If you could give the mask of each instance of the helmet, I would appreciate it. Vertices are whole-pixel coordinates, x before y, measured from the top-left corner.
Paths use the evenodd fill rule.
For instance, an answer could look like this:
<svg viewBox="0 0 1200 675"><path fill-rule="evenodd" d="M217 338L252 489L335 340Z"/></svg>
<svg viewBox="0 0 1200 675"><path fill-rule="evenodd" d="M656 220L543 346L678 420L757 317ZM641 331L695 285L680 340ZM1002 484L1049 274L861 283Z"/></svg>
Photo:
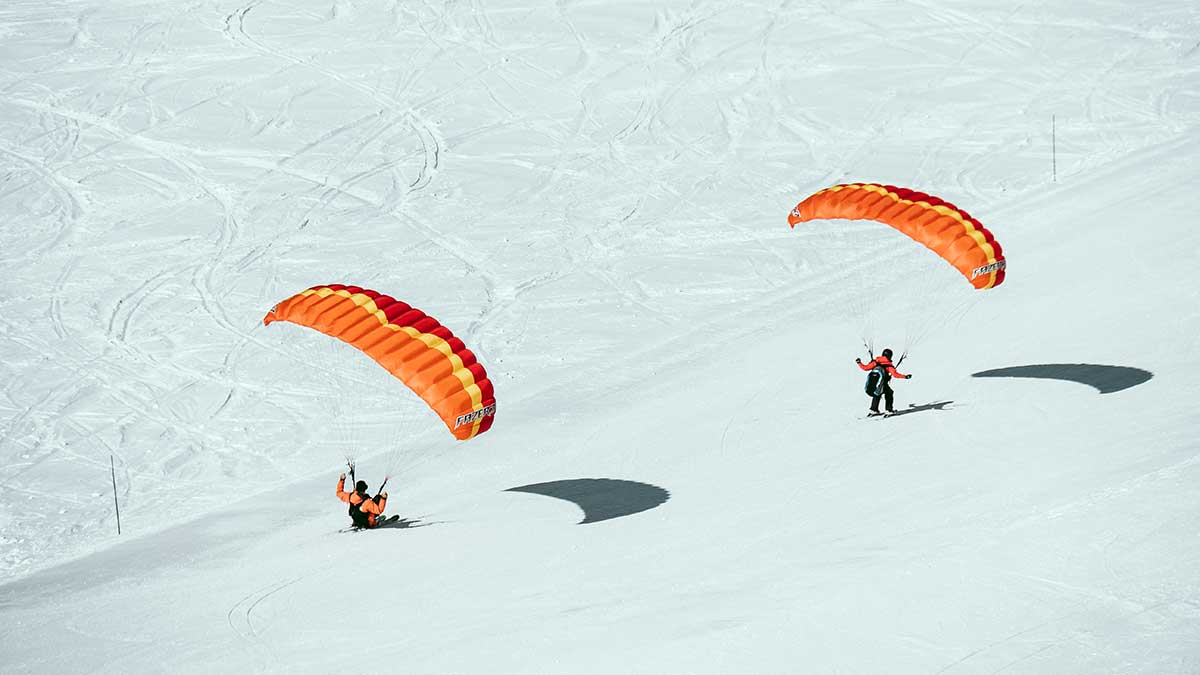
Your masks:
<svg viewBox="0 0 1200 675"><path fill-rule="evenodd" d="M885 348L881 353L881 355L890 359L893 355L893 351L889 348Z"/></svg>
<svg viewBox="0 0 1200 675"><path fill-rule="evenodd" d="M356 484L355 488L357 492L367 492L368 486L365 481L359 480Z"/></svg>

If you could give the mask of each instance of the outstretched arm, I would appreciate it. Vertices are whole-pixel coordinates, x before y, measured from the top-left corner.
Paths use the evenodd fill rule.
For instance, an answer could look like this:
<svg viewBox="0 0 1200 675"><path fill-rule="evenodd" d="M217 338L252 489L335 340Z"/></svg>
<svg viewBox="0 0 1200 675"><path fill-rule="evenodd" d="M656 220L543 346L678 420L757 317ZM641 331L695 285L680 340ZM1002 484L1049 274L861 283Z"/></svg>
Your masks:
<svg viewBox="0 0 1200 675"><path fill-rule="evenodd" d="M906 375L899 372L894 366L890 365L887 368L888 373L893 377L903 379L909 379L911 375Z"/></svg>
<svg viewBox="0 0 1200 675"><path fill-rule="evenodd" d="M861 360L856 358L856 363L862 370L867 371L874 369L877 365L875 360L873 359L868 363L864 364Z"/></svg>
<svg viewBox="0 0 1200 675"><path fill-rule="evenodd" d="M338 481L337 488L337 495L340 500L349 503L349 494L344 490L346 474L341 474Z"/></svg>
<svg viewBox="0 0 1200 675"><path fill-rule="evenodd" d="M374 498L364 500L359 507L362 512L378 515L382 515L386 506L387 497L386 492Z"/></svg>

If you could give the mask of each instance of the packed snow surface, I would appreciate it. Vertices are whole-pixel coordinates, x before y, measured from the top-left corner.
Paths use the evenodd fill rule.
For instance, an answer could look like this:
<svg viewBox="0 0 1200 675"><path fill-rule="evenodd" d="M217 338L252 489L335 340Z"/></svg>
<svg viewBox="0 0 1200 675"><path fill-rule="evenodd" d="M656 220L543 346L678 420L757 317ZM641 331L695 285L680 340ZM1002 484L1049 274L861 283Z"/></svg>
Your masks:
<svg viewBox="0 0 1200 675"><path fill-rule="evenodd" d="M1200 11L1194 1L748 1L6 0L0 17L0 672L34 672L775 673L1200 673L1200 261ZM293 325L260 323L269 307L307 286L350 283L389 293L437 317L478 354L495 383L499 412L490 432L460 444L413 394L341 344ZM979 293L919 245L880 225L827 221L789 229L786 214L803 197L832 184L863 181L909 186L959 204L995 232L1010 262L1005 284ZM353 533L333 487L348 455L374 489L387 474L394 528ZM894 418L865 420L861 341L908 350Z"/></svg>

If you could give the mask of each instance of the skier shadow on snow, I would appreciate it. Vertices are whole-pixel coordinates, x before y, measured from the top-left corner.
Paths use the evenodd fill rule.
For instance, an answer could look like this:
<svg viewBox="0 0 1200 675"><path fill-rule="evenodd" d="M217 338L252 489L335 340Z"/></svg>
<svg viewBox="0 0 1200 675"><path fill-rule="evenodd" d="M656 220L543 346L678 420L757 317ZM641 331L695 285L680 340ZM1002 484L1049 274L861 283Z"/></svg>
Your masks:
<svg viewBox="0 0 1200 675"><path fill-rule="evenodd" d="M396 520L390 520L371 528L353 527L355 526L344 528L338 531L344 533L374 531L386 529L411 529L433 525L445 521L425 521L420 518L401 518Z"/></svg>
<svg viewBox="0 0 1200 675"><path fill-rule="evenodd" d="M429 521L424 521L419 518L400 518L400 519L379 525L376 529L410 529L429 526L435 524L435 522Z"/></svg>
<svg viewBox="0 0 1200 675"><path fill-rule="evenodd" d="M1113 393L1145 383L1153 377L1153 372L1133 367L1077 363L1079 364L1040 364L1008 367L977 372L971 375L978 378L1001 377L1051 379L1072 381L1094 387L1101 394Z"/></svg>
<svg viewBox="0 0 1200 675"><path fill-rule="evenodd" d="M943 411L947 409L946 407L954 402L948 399L947 401L937 401L921 405L909 404L908 408L898 410L887 417L893 417L931 410Z"/></svg>
<svg viewBox="0 0 1200 675"><path fill-rule="evenodd" d="M669 491L654 485L634 481L611 479L568 479L508 488L505 492L520 492L543 495L575 503L584 512L584 519L577 524L588 524L630 515L654 508L670 499Z"/></svg>

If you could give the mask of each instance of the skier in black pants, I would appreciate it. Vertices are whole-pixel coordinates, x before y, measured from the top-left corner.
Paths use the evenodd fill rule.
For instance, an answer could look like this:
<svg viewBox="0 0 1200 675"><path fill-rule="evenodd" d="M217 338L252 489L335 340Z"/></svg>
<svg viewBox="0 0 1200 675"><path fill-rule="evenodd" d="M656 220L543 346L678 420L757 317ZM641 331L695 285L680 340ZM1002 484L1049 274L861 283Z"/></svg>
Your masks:
<svg viewBox="0 0 1200 675"><path fill-rule="evenodd" d="M889 384L893 377L911 380L912 374L902 374L896 369L891 360L893 353L891 349L884 349L879 357L875 357L868 363L864 364L860 358L856 358L856 362L863 371L873 371L868 377L866 389L866 393L872 397L870 409L870 415L876 415L881 414L879 410L880 399L885 400L885 413L893 413L893 401L894 393Z"/></svg>

